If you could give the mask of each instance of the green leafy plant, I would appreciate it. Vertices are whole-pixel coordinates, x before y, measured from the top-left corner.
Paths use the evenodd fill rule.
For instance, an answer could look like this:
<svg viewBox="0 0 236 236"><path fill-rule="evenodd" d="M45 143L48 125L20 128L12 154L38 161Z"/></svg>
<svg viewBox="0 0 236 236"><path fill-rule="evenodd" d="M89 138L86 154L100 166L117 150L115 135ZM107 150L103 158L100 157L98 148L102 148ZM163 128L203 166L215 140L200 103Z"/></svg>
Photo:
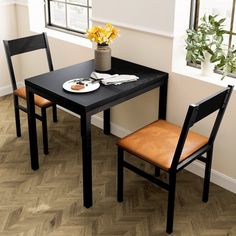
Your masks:
<svg viewBox="0 0 236 236"><path fill-rule="evenodd" d="M223 76L222 78L223 80L225 76L229 74L236 74L236 48L235 50L233 45L230 49L229 47L228 53L225 55L223 54L220 58L219 64L215 65L217 66L215 67L223 72Z"/></svg>
<svg viewBox="0 0 236 236"><path fill-rule="evenodd" d="M197 29L188 29L187 32L187 37L186 41L187 45L186 47L187 51L186 60L195 63L203 62L205 58L203 53L207 52L212 55L211 56L210 61L215 62L220 59L217 57L222 54L222 49L223 35L225 34L225 30L223 28L223 24L225 20L225 18L218 20L215 18L218 16L213 16L209 15L208 18L205 14L200 20L201 20L201 22Z"/></svg>
<svg viewBox="0 0 236 236"><path fill-rule="evenodd" d="M210 62L216 64L216 68L222 70L224 74L230 73L234 73L236 70L236 62L235 64L236 56L236 50L233 48L229 50L227 46L223 44L224 36L226 33L224 26L225 18L219 19L217 15L212 16L212 15L207 16L205 15L200 19L200 23L197 29L187 29L186 48L187 52L186 56L186 60L195 64L199 64L205 60L205 54L207 51L210 55Z"/></svg>

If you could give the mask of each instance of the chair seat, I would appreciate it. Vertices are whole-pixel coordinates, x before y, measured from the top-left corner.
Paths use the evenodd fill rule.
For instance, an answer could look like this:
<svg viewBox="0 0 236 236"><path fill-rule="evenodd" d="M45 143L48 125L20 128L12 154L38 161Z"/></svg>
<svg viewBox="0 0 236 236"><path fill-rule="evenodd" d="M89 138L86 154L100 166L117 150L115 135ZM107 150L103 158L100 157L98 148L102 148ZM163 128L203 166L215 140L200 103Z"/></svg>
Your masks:
<svg viewBox="0 0 236 236"><path fill-rule="evenodd" d="M137 156L167 171L170 169L176 147L181 132L181 128L175 125L163 120L158 120L154 122L121 139L117 143L117 145L128 152ZM198 134L192 131L189 131L180 159L181 162L188 157L208 142L208 138L204 136Z"/></svg>
<svg viewBox="0 0 236 236"><path fill-rule="evenodd" d="M34 99L35 105L36 105L41 108L43 107L47 107L52 106L53 103L50 101L40 96L36 95L34 95ZM17 89L14 92L15 95L24 99L26 99L26 91L25 87L21 87Z"/></svg>

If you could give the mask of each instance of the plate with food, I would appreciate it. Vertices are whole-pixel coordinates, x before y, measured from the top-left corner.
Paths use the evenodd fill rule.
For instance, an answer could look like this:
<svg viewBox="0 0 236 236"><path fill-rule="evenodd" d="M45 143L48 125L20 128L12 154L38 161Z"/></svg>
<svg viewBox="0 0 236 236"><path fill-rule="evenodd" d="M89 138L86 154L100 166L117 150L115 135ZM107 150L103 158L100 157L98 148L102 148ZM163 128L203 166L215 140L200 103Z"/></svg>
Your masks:
<svg viewBox="0 0 236 236"><path fill-rule="evenodd" d="M100 87L100 85L99 81L94 80L89 78L90 79L81 78L78 78L74 79L67 81L63 84L63 89L65 89L67 91L74 93L85 93L90 92L96 90Z"/></svg>

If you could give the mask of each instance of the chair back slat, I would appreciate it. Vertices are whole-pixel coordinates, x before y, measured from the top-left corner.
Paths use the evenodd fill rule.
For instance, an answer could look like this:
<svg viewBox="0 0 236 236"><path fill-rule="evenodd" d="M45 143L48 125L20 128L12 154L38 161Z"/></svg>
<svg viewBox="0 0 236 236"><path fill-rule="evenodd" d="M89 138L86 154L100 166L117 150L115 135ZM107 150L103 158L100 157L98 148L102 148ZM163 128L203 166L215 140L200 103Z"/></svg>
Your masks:
<svg viewBox="0 0 236 236"><path fill-rule="evenodd" d="M208 116L214 112L218 110L218 113L214 122L212 130L210 134L208 144L206 145L213 145L214 141L220 125L226 108L234 86L229 85L228 87L213 95L203 100L198 103L190 105L184 122L175 152L171 167L171 170L176 170L177 167L179 163L179 159L180 159L189 130L193 125L202 119Z"/></svg>
<svg viewBox="0 0 236 236"><path fill-rule="evenodd" d="M220 92L219 93L212 96L206 99L195 105L198 106L198 114L197 114L195 122L197 122L202 119L214 112L221 108L223 105L225 101L228 90L224 90Z"/></svg>
<svg viewBox="0 0 236 236"><path fill-rule="evenodd" d="M40 35L35 35L17 39L11 40L8 41L8 45L10 54L10 56L12 56L28 52L41 49L46 48L44 34L38 34Z"/></svg>
<svg viewBox="0 0 236 236"><path fill-rule="evenodd" d="M7 61L10 75L12 84L13 90L17 89L16 80L14 71L13 67L12 58L10 57L17 55L41 49L45 49L47 58L48 66L50 71L53 71L53 67L51 55L46 33L41 33L43 34L39 34L31 36L16 39L10 40L5 40L3 41L6 54Z"/></svg>

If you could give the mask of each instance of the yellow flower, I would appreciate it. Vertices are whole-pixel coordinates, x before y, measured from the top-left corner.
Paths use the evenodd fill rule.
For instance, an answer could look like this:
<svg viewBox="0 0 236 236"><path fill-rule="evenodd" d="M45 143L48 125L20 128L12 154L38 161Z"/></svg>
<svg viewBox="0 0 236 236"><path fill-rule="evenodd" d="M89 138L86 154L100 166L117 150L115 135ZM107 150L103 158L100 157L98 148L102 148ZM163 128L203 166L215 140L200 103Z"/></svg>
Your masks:
<svg viewBox="0 0 236 236"><path fill-rule="evenodd" d="M87 33L86 31L89 40L93 42L95 42L99 44L107 45L115 39L118 35L119 31L117 28L113 27L113 25L109 23L107 23L104 28L100 26L94 26L87 30Z"/></svg>

